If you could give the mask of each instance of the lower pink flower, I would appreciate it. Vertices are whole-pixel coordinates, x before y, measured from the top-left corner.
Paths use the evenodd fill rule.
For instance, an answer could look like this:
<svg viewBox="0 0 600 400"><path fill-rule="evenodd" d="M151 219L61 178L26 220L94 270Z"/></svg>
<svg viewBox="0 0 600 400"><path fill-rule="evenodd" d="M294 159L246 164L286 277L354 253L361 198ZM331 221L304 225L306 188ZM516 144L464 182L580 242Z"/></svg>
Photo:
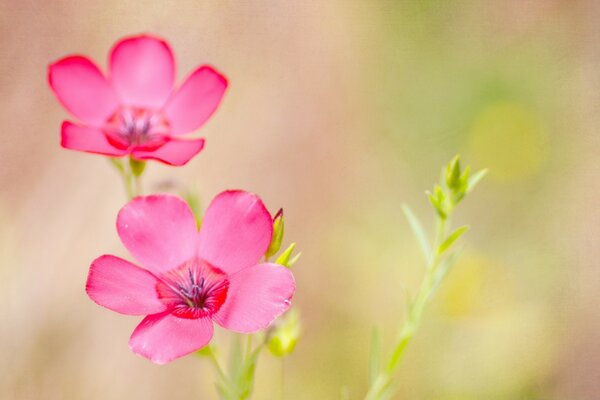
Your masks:
<svg viewBox="0 0 600 400"><path fill-rule="evenodd" d="M136 198L123 207L118 216L117 229L123 244L144 268L112 255L104 255L96 259L90 267L86 290L91 299L100 305L117 312L129 315L147 315L133 332L129 344L132 351L158 364L164 364L208 345L213 335L213 322L232 331L250 333L265 328L276 318L288 309L295 290L295 281L289 269L273 263L258 263L270 244L272 233L272 218L258 196L242 191L226 191L217 196L208 207L199 233L192 211L182 199L169 195L155 195Z"/></svg>

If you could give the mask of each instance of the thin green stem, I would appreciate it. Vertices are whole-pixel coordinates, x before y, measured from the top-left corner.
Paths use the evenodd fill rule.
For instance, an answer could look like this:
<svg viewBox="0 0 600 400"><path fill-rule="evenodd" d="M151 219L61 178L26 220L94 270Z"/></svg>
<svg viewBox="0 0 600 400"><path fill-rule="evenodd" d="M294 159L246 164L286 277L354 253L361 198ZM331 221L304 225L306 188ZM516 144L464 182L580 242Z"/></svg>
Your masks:
<svg viewBox="0 0 600 400"><path fill-rule="evenodd" d="M280 399L283 400L285 397L285 357L280 357Z"/></svg>
<svg viewBox="0 0 600 400"><path fill-rule="evenodd" d="M211 349L208 355L208 357L211 361L211 363L213 366L215 370L221 379L226 380L226 375L223 368L222 368L214 350L215 349Z"/></svg>
<svg viewBox="0 0 600 400"><path fill-rule="evenodd" d="M252 338L253 340L252 334L248 334L247 337L246 348L246 352L245 359L247 359L251 356L252 350Z"/></svg>
<svg viewBox="0 0 600 400"><path fill-rule="evenodd" d="M118 172L122 179L128 201L142 193L141 176L143 172L143 165L138 162L133 161L126 162L122 162L122 160L117 158L110 158L109 160ZM138 167L137 173L134 173L133 166L136 163L142 167Z"/></svg>
<svg viewBox="0 0 600 400"><path fill-rule="evenodd" d="M377 400L381 398L391 385L393 376L401 361L405 353L407 347L413 337L421 322L427 302L432 296L434 289L433 285L435 274L442 258L438 248L445 238L449 221L445 218L438 217L436 227L435 243L428 258L426 273L414 300L410 305L405 321L399 333L393 348L392 354L388 362L376 378L366 395L365 400Z"/></svg>

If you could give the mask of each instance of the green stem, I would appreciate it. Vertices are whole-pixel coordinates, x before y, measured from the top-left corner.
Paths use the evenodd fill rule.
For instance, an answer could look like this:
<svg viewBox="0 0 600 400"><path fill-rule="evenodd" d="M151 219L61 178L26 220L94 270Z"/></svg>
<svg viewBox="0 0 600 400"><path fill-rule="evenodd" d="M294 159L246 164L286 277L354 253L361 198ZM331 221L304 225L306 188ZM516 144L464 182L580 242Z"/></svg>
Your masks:
<svg viewBox="0 0 600 400"><path fill-rule="evenodd" d="M216 371L220 378L226 380L226 375L222 367L221 366L219 361L216 355L214 350L210 349L212 350L209 353L209 358L211 361L211 363Z"/></svg>
<svg viewBox="0 0 600 400"><path fill-rule="evenodd" d="M128 162L123 163L121 159L115 158L108 159L118 172L123 181L127 199L130 200L141 194L142 190L141 181L141 176L143 172L143 163L131 160ZM132 170L134 165L141 165L142 167L137 167L136 171Z"/></svg>
<svg viewBox="0 0 600 400"><path fill-rule="evenodd" d="M425 276L421 284L418 292L414 300L410 305L406 320L401 329L394 345L392 354L388 362L376 378L367 393L365 400L380 400L391 384L393 376L403 357L406 349L418 328L421 322L427 302L432 296L434 289L433 285L435 274L442 258L439 249L440 244L444 241L449 223L448 219L438 217L436 227L435 244L428 258L428 262Z"/></svg>
<svg viewBox="0 0 600 400"><path fill-rule="evenodd" d="M280 357L280 363L281 361L280 368L280 399L283 400L285 397L285 357Z"/></svg>

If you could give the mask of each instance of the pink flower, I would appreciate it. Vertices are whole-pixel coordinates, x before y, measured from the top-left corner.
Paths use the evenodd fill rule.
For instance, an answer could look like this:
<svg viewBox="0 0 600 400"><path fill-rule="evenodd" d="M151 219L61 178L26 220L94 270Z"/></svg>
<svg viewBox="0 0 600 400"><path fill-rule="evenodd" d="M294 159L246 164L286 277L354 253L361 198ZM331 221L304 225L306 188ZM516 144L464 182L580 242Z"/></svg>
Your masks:
<svg viewBox="0 0 600 400"><path fill-rule="evenodd" d="M242 191L226 191L217 196L208 207L199 233L191 210L183 200L171 195L154 195L136 198L122 208L117 218L117 229L122 242L143 267L139 267L123 259L110 255L104 255L96 259L90 267L86 290L92 300L109 309L126 315L147 315L134 331L128 343L132 351L158 364L163 364L201 348L209 343L213 334L213 322L232 331L248 333L265 328L288 308L295 289L295 281L289 269L273 263L259 263L271 240L273 220L258 196Z"/></svg>
<svg viewBox="0 0 600 400"><path fill-rule="evenodd" d="M59 100L68 111L83 123L79 125L69 121L63 121L61 132L61 144L64 148L115 157L130 155L137 160L157 160L170 165L184 165L204 147L204 139L183 140L177 136L197 130L216 110L228 85L226 78L210 66L201 66L191 73L178 90L173 90L176 72L173 54L167 42L155 37L142 35L122 39L112 49L109 57L110 75L106 78L96 65L86 57L76 55L65 57L50 65L48 71L49 84Z"/></svg>

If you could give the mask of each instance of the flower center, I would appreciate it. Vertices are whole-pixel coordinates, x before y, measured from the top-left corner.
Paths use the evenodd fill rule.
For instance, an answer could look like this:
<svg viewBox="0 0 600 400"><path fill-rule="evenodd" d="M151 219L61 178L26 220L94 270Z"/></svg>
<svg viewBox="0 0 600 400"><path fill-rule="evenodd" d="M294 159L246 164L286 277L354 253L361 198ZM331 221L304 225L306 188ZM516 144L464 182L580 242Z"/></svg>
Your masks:
<svg viewBox="0 0 600 400"><path fill-rule="evenodd" d="M157 285L157 291L161 300L172 309L172 313L177 316L183 318L193 319L211 315L218 311L226 299L229 283L224 273L201 260L194 259L163 275Z"/></svg>
<svg viewBox="0 0 600 400"><path fill-rule="evenodd" d="M155 149L161 146L168 140L169 126L168 122L160 112L141 108L127 107L122 107L113 114L107 121L104 127L104 131L110 143L118 148L127 149L134 147L150 150Z"/></svg>

